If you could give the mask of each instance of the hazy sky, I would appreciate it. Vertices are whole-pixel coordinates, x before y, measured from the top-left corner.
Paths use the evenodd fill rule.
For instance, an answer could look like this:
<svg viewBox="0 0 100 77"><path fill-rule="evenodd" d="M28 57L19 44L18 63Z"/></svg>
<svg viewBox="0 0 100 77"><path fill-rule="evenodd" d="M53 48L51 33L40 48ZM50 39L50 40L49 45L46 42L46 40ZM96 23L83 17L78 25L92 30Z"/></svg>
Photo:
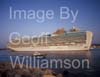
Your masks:
<svg viewBox="0 0 100 77"><path fill-rule="evenodd" d="M9 34L12 32L18 32L22 35L31 35L38 34L42 32L52 32L59 28L63 28L68 29L72 28L73 24L74 25L82 30L89 30L93 32L94 34L93 43L100 43L100 0L0 0L0 47L4 47L9 40ZM10 17L9 8L12 7L13 11L16 10L26 10L24 11L32 10L36 11L40 10L44 10L46 12L48 10L52 10L54 13L54 18L50 20L49 20L45 18L44 22L40 23L36 22L37 18L33 19L11 19L10 20L9 15ZM69 13L70 15L68 19L61 19L59 18L60 14L60 7L68 7L69 9ZM76 20L74 23L71 22L73 18L72 15L71 11L76 12L77 9L78 11L78 12Z"/></svg>

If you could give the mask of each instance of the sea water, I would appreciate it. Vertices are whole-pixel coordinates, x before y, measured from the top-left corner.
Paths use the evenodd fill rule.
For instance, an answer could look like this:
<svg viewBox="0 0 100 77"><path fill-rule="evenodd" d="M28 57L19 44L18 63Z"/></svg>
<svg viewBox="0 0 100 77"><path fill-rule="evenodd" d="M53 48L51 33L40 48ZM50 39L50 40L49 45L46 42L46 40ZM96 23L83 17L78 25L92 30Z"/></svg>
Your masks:
<svg viewBox="0 0 100 77"><path fill-rule="evenodd" d="M16 59L16 56L17 57L21 58L21 62L23 59L23 64L27 64L27 66L25 67L30 68L29 65L32 65L30 66L34 68L36 67L40 67L41 69L41 65L42 63L42 68L46 68L51 69L58 73L60 73L64 71L65 70L67 70L74 73L79 72L77 73L81 72L88 73L88 74L100 72L100 49L98 48L94 48L96 49L92 49L89 51L64 51L60 52L62 51L55 52L51 51L53 52L40 52L38 53L47 54L43 57L37 56L32 55L35 53L33 52L13 52L10 50L0 50L0 63L5 62L11 62L9 63L13 62L14 65L15 59L17 64L18 63ZM49 63L53 62L52 63L52 64Z"/></svg>

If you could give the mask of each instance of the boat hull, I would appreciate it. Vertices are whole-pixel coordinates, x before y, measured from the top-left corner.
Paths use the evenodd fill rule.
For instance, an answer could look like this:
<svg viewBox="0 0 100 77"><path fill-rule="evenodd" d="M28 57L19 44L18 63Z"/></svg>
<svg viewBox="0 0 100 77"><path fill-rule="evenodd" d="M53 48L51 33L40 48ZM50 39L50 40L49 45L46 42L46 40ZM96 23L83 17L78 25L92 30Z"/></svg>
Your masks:
<svg viewBox="0 0 100 77"><path fill-rule="evenodd" d="M11 49L9 46L9 50L10 49L14 51L20 51L18 52L23 51L77 51L84 50L82 51L87 50L89 50L89 48L84 46L68 46L70 47L66 46L51 46L47 47L19 47L15 48L11 47Z"/></svg>
<svg viewBox="0 0 100 77"><path fill-rule="evenodd" d="M83 43L71 45L67 45L61 46L63 45L59 46L33 46L35 47L30 46L26 47L19 47L21 46L18 47L8 46L6 47L14 51L77 51L84 50L82 51L89 50L90 49L92 41L92 36L93 36L92 32L88 31L86 33L86 43Z"/></svg>

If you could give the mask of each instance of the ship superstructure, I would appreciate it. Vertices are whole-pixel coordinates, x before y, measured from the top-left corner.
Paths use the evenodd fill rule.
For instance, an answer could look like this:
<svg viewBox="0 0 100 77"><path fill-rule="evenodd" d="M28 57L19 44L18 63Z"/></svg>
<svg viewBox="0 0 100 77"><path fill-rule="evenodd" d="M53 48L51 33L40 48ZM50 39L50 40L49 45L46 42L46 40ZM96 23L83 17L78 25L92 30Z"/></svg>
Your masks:
<svg viewBox="0 0 100 77"><path fill-rule="evenodd" d="M9 44L8 47L9 48L12 50L17 51L71 51L75 50L73 51L84 50L89 50L92 42L92 38L93 36L92 32L88 31L81 31L77 28L74 27L69 31L64 30L64 28L59 29L55 32L51 34L45 35L40 37L35 37L32 39L30 40L34 41L34 45L32 44L25 44L15 45ZM45 40L44 42L43 40L44 38ZM38 43L37 41L38 38ZM40 38L42 37L42 39ZM22 40L24 40L23 38ZM27 39L26 41L28 41Z"/></svg>

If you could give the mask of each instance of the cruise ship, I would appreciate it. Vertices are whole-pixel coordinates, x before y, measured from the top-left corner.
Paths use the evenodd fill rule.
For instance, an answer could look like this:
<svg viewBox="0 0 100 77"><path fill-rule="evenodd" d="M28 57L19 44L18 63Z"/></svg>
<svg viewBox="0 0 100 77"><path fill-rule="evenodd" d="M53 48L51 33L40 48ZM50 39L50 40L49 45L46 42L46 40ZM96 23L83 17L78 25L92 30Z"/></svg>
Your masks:
<svg viewBox="0 0 100 77"><path fill-rule="evenodd" d="M22 43L18 45L14 45L10 43L7 45L8 48L14 51L77 51L84 50L82 51L86 50L86 51L90 49L92 41L93 33L90 31L82 31L75 27L73 27L73 28L68 31L67 31L63 28L59 29L53 33L51 34L44 35L40 37L35 37L31 39L29 39L35 43L27 43L29 40L25 39L21 39L21 41L25 40L23 41L26 42L25 44ZM38 38L38 43L37 41Z"/></svg>

